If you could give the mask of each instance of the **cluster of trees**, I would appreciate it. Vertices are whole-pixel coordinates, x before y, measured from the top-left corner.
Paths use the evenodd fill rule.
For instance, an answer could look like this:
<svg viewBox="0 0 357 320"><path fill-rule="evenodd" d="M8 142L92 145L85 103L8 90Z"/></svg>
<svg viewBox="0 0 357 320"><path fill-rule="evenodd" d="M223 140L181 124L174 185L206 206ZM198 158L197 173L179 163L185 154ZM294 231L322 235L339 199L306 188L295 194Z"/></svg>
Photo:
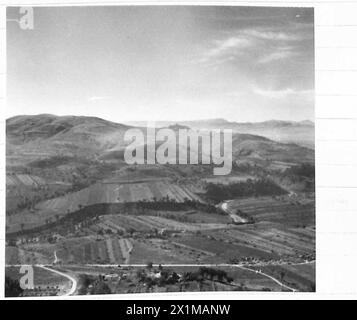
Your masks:
<svg viewBox="0 0 357 320"><path fill-rule="evenodd" d="M58 155L56 155L51 157L43 159L35 160L29 163L29 167L36 168L54 168L60 165L63 165L68 163L71 161L73 161L73 158L68 156Z"/></svg>
<svg viewBox="0 0 357 320"><path fill-rule="evenodd" d="M146 269L141 269L137 270L136 275L137 278L139 283L145 283L145 285L149 288L150 288L156 285L159 286L171 285L176 283L178 282L180 278L178 274L176 272L172 271L164 270L160 265L159 270L155 270L151 273L148 273ZM152 270L152 263L148 263L147 268L148 270ZM159 272L160 272L160 276L158 277L153 277L152 275Z"/></svg>
<svg viewBox="0 0 357 320"><path fill-rule="evenodd" d="M179 222L188 223L193 223L196 221L191 219L185 214L170 214L166 213L164 214L157 214L155 215L161 216L168 219L174 220Z"/></svg>
<svg viewBox="0 0 357 320"><path fill-rule="evenodd" d="M195 200L187 199L183 202L178 202L174 199L167 197L160 199L144 200L136 202L116 203L101 203L88 206L79 205L77 211L73 212L68 211L66 215L62 216L56 215L45 220L45 225L40 226L32 229L26 230L22 226L20 231L12 234L14 236L41 232L53 228L68 228L68 230L72 230L75 224L81 223L82 227L88 226L97 221L99 215L112 214L145 214L147 210L160 211L182 211L193 210L202 211L208 213L215 213L224 215L225 213L218 209L213 205ZM189 222L187 217L178 218L175 219L184 222Z"/></svg>
<svg viewBox="0 0 357 320"><path fill-rule="evenodd" d="M199 271L191 272L187 272L183 274L183 281L202 281L206 279L210 280L214 280L222 282L227 282L231 283L234 279L232 277L228 276L227 272L223 270L206 267L201 267L197 270Z"/></svg>
<svg viewBox="0 0 357 320"><path fill-rule="evenodd" d="M23 291L23 290L20 286L19 281L6 276L5 279L5 297L18 297L22 295Z"/></svg>
<svg viewBox="0 0 357 320"><path fill-rule="evenodd" d="M201 201L185 198L183 202L179 202L175 199L170 198L167 196L160 199L153 198L152 200L143 200L133 203L125 203L125 209L129 209L135 207L141 209L157 210L178 211L189 210L194 209L211 213L216 213L217 211L216 207L212 205L205 203L199 202Z"/></svg>
<svg viewBox="0 0 357 320"><path fill-rule="evenodd" d="M299 176L314 179L315 175L315 166L311 164L300 164L302 165L294 166L293 166L289 168L284 171L284 175L293 176Z"/></svg>
<svg viewBox="0 0 357 320"><path fill-rule="evenodd" d="M43 185L34 185L28 186L20 185L12 186L8 187L8 199L11 199L11 206L6 208L6 212L8 215L15 214L24 209L30 210L34 210L36 205L37 204L43 201L60 197L72 192L73 192L72 187L47 184Z"/></svg>
<svg viewBox="0 0 357 320"><path fill-rule="evenodd" d="M104 276L100 275L98 277L90 276L86 274L81 274L79 280L79 288L78 293L81 295L92 294L90 295L103 294L110 294L112 293L110 288L104 279Z"/></svg>
<svg viewBox="0 0 357 320"><path fill-rule="evenodd" d="M212 200L217 203L226 200L234 198L254 196L279 195L284 194L287 192L272 181L268 179L259 179L255 180L249 179L246 181L237 182L229 184L215 184L211 183L207 184L206 191L206 197Z"/></svg>
<svg viewBox="0 0 357 320"><path fill-rule="evenodd" d="M279 176L281 180L289 183L295 185L300 185L301 191L309 192L313 192L315 189L315 166L311 164L302 164L298 166L294 166L283 171Z"/></svg>

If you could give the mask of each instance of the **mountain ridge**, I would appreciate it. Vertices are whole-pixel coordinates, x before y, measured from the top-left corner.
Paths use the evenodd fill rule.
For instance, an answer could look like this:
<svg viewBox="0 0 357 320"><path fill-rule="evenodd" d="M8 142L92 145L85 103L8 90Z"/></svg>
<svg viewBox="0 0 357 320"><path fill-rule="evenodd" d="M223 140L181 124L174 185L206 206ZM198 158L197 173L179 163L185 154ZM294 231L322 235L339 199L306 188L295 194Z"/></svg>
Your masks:
<svg viewBox="0 0 357 320"><path fill-rule="evenodd" d="M73 116L59 116L42 114L34 116L16 116L6 121L7 155L32 155L32 160L38 154L50 156L56 155L67 156L80 156L105 159L105 155L109 153L123 155L123 150L128 143L123 140L126 130L134 127L123 124L109 121L95 117ZM246 157L252 159L271 159L291 161L298 157L301 161L313 161L313 151L295 143L283 143L255 133L240 133L233 130L233 156ZM170 127L176 129L189 127L177 122ZM135 127L142 130L145 136L145 128ZM222 123L223 119L218 119Z"/></svg>

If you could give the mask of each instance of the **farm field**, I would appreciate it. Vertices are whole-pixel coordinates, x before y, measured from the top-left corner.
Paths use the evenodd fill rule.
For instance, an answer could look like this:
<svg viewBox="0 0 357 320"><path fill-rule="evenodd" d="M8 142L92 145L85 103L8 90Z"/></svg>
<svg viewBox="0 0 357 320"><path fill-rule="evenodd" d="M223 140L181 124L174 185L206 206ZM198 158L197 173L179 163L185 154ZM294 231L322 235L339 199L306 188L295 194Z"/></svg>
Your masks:
<svg viewBox="0 0 357 320"><path fill-rule="evenodd" d="M37 264L53 264L55 259L55 252L58 260L57 263L64 264L95 264L124 263L127 258L128 254L132 248L131 241L126 239L119 239L115 237L99 238L90 236L84 237L63 239L53 244L46 243L34 244L29 244L23 245L20 249L8 246L6 249L6 264L22 264L26 263Z"/></svg>
<svg viewBox="0 0 357 320"><path fill-rule="evenodd" d="M167 218L161 216L141 215L121 215L116 215L102 216L103 224L111 228L119 230L130 230L140 232L150 231L154 230L158 230L177 231L177 232L186 231L194 232L200 230L206 230L227 228L227 223L195 223L181 222L173 219ZM211 214L207 214L208 217Z"/></svg>
<svg viewBox="0 0 357 320"><path fill-rule="evenodd" d="M46 270L36 266L33 266L34 276L34 283L35 287L37 286L60 285L66 284L68 281L68 279L57 274ZM6 273L5 271L6 276L7 276L13 279L20 279L24 274L25 273L20 273L20 267L6 267Z"/></svg>
<svg viewBox="0 0 357 320"><path fill-rule="evenodd" d="M190 235L178 237L174 242L180 243L185 245L189 245L193 248L197 250L201 250L212 254L207 258L206 262L217 263L232 263L231 259L241 259L245 257L252 257L258 259L274 259L278 258L278 256L256 248L247 246L243 243L235 242L231 238L231 240L224 239L220 233L212 235L205 232L199 235Z"/></svg>
<svg viewBox="0 0 357 320"><path fill-rule="evenodd" d="M155 217L163 218L166 224L161 224L158 228L164 228L181 230L185 230L188 228L184 228L189 224L194 224L194 226L208 226L217 226L221 227L223 223L225 225L232 222L226 214L220 214L195 211L177 211L173 212L167 211L155 211ZM158 227L151 224L147 221L143 221L140 215L111 214L109 215L100 216L100 227L104 228L106 227L110 229L114 232L118 230L125 231L134 230L138 232L146 232ZM168 225L173 225L174 228L169 228ZM182 223L180 224L175 224L175 221ZM149 214L142 216L151 216ZM94 226L93 229L99 229ZM171 220L171 222L167 222L167 220ZM182 228L178 228L178 226L182 226Z"/></svg>
<svg viewBox="0 0 357 320"><path fill-rule="evenodd" d="M6 252L6 256L5 261L7 265L28 264L41 264L48 263L49 261L49 257L45 255L44 256L41 252L33 251L29 251L24 248L20 248L12 246L6 246L5 251Z"/></svg>
<svg viewBox="0 0 357 320"><path fill-rule="evenodd" d="M315 262L310 263L302 264L297 264L277 265L253 267L253 268L261 270L261 271L279 279L282 280L283 283L298 289L300 291L315 291Z"/></svg>
<svg viewBox="0 0 357 320"><path fill-rule="evenodd" d="M9 187L17 186L16 187L22 186L33 187L39 187L47 184L47 182L43 179L37 176L25 174L14 174L12 175L7 175L6 178L6 185Z"/></svg>
<svg viewBox="0 0 357 320"><path fill-rule="evenodd" d="M130 218L149 227L151 229L167 230L180 231L188 231L192 232L200 230L205 230L218 229L227 228L227 224L211 223L184 223L177 221L157 216L150 216L144 215L142 216L130 216Z"/></svg>
<svg viewBox="0 0 357 320"><path fill-rule="evenodd" d="M273 256L284 257L288 256L295 257L312 256L315 252L315 242L313 230L308 231L304 234L298 234L295 229L291 229L282 228L280 225L267 223L259 223L259 224L239 226L239 228L232 228L228 230L215 231L209 234L216 239L219 239L241 245L247 248L255 249Z"/></svg>
<svg viewBox="0 0 357 320"><path fill-rule="evenodd" d="M249 175L241 174L243 175L235 176L215 176L203 179L206 183L223 184L227 184L239 182L248 180L249 179L254 179L254 177L250 175Z"/></svg>
<svg viewBox="0 0 357 320"><path fill-rule="evenodd" d="M178 202L182 202L187 199L202 201L200 198L184 186L179 186L166 181L155 181L157 182L145 183L119 184L98 183L82 190L60 197L44 201L36 205L34 211L26 210L14 215L7 216L7 220L8 232L13 232L21 230L21 224L24 230L33 228L45 224L46 219L50 219L54 220L69 213L74 212L83 207L101 203L113 203L136 202L144 200L151 201L154 199L160 200L164 198L174 199Z"/></svg>
<svg viewBox="0 0 357 320"><path fill-rule="evenodd" d="M233 210L239 210L253 218L257 222L262 221L266 221L284 224L287 227L304 227L315 224L315 208L313 200L284 197L281 197L267 197L249 198L233 200L228 202L228 209Z"/></svg>
<svg viewBox="0 0 357 320"><path fill-rule="evenodd" d="M133 244L134 248L131 255L130 262L133 264L145 264L150 261L154 263L160 264L176 264L198 262L199 254L195 252L191 249L182 247L176 245L170 241L159 239L144 239L146 240L137 239Z"/></svg>
<svg viewBox="0 0 357 320"><path fill-rule="evenodd" d="M184 213L187 218L191 221L198 223L210 223L227 224L231 222L228 215L224 214L211 213L196 211L192 211L194 212L190 212Z"/></svg>
<svg viewBox="0 0 357 320"><path fill-rule="evenodd" d="M93 237L88 237L84 238L74 239L71 242L67 241L56 245L58 259L64 264L117 264L129 262L127 261L129 253L132 249L131 241L124 239L119 239L116 237L108 237L101 239L93 239Z"/></svg>
<svg viewBox="0 0 357 320"><path fill-rule="evenodd" d="M23 296L50 296L61 295L72 286L71 282L66 278L60 275L55 273L36 266L32 266L33 270L33 275L34 277L33 282L34 288L30 289L23 290ZM24 273L20 273L20 267L5 267L5 276L18 281L24 276Z"/></svg>
<svg viewBox="0 0 357 320"><path fill-rule="evenodd" d="M287 162L281 161L272 161L272 162L269 166L270 169L277 170L282 170L290 168L297 165L296 163Z"/></svg>

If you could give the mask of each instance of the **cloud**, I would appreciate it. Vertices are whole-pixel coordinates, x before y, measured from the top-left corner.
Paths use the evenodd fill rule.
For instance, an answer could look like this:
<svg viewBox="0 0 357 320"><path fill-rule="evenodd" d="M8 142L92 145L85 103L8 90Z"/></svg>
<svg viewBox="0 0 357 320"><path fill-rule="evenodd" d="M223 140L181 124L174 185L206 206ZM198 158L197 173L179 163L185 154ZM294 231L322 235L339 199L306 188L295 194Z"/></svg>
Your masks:
<svg viewBox="0 0 357 320"><path fill-rule="evenodd" d="M216 47L210 50L208 53L209 56L216 56L224 54L232 50L249 47L253 43L248 39L244 38L237 36L239 37L231 37L227 39L215 42L217 43Z"/></svg>
<svg viewBox="0 0 357 320"><path fill-rule="evenodd" d="M202 53L202 57L199 60L199 62L206 62L215 59L230 56L230 55L234 54L238 54L240 50L247 48L253 45L250 39L236 35L238 36L227 37L229 38L214 41L210 49L206 50Z"/></svg>
<svg viewBox="0 0 357 320"><path fill-rule="evenodd" d="M243 55L252 51L252 49L263 55L258 61L260 63L266 63L277 60L287 58L295 54L293 51L293 46L286 43L296 42L307 38L304 35L299 33L288 31L282 31L267 29L243 29L225 34L225 38L219 39L211 43L208 49L203 50L200 57L194 62L204 63L208 62L221 63L232 61L237 57Z"/></svg>
<svg viewBox="0 0 357 320"><path fill-rule="evenodd" d="M311 96L314 94L314 90L310 89L305 89L301 90L297 89L287 88L279 90L269 89L263 89L258 87L254 87L253 90L254 93L268 98L275 99L282 99L288 97L299 95L300 96Z"/></svg>
<svg viewBox="0 0 357 320"><path fill-rule="evenodd" d="M294 52L292 47L279 47L275 49L275 50L264 55L258 60L259 63L263 63L262 64L280 60L290 58L297 55L297 52Z"/></svg>
<svg viewBox="0 0 357 320"><path fill-rule="evenodd" d="M275 41L297 41L302 39L302 37L301 36L294 33L289 32L285 32L268 30L257 30L249 29L247 30L243 30L242 33L243 34L247 36L252 37L257 39Z"/></svg>

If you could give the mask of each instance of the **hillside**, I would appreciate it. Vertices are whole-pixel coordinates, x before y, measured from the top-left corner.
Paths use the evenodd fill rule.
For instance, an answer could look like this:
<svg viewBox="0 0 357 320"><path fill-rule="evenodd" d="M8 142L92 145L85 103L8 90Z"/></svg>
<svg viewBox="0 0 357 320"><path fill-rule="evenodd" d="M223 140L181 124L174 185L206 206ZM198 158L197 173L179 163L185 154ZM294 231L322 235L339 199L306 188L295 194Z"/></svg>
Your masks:
<svg viewBox="0 0 357 320"><path fill-rule="evenodd" d="M69 157L78 157L105 160L123 160L124 138L125 131L133 127L93 117L61 116L43 114L32 116L17 116L6 120L7 154L10 165L17 162L26 163L32 163L40 160L47 164L47 159L55 156L65 160ZM204 127L208 129L220 127L225 128L235 128L233 138L233 158L243 159L241 158L302 162L312 162L314 154L311 149L292 143L282 143L267 138L262 135L238 133L239 128L243 131L253 131L272 130L272 128L287 128L304 131L306 127L313 128L313 123L296 123L277 121L272 121L261 123L250 123L240 124L220 119L213 120L193 121L182 124L177 123L167 126L177 133L179 129L186 129L190 126L196 129Z"/></svg>
<svg viewBox="0 0 357 320"><path fill-rule="evenodd" d="M300 121L290 121L272 120L260 122L233 122L220 118L216 119L210 119L187 121L172 122L168 121L159 121L155 124L160 127L176 124L192 128L197 130L202 129L232 129L234 133L250 134L262 136L279 142L288 143L294 143L309 148L314 149L314 123L308 120ZM131 122L128 124L143 126L146 122Z"/></svg>
<svg viewBox="0 0 357 320"><path fill-rule="evenodd" d="M92 156L106 149L120 146L123 147L123 140L125 131L131 127L94 117L60 116L43 114L32 116L17 116L6 120L7 156L21 156L23 161L27 160L31 161L56 155L67 156Z"/></svg>
<svg viewBox="0 0 357 320"><path fill-rule="evenodd" d="M245 158L278 161L302 163L305 162L314 162L314 151L308 148L291 143L280 143L260 136L248 134L235 134L233 137L233 159L240 160Z"/></svg>

